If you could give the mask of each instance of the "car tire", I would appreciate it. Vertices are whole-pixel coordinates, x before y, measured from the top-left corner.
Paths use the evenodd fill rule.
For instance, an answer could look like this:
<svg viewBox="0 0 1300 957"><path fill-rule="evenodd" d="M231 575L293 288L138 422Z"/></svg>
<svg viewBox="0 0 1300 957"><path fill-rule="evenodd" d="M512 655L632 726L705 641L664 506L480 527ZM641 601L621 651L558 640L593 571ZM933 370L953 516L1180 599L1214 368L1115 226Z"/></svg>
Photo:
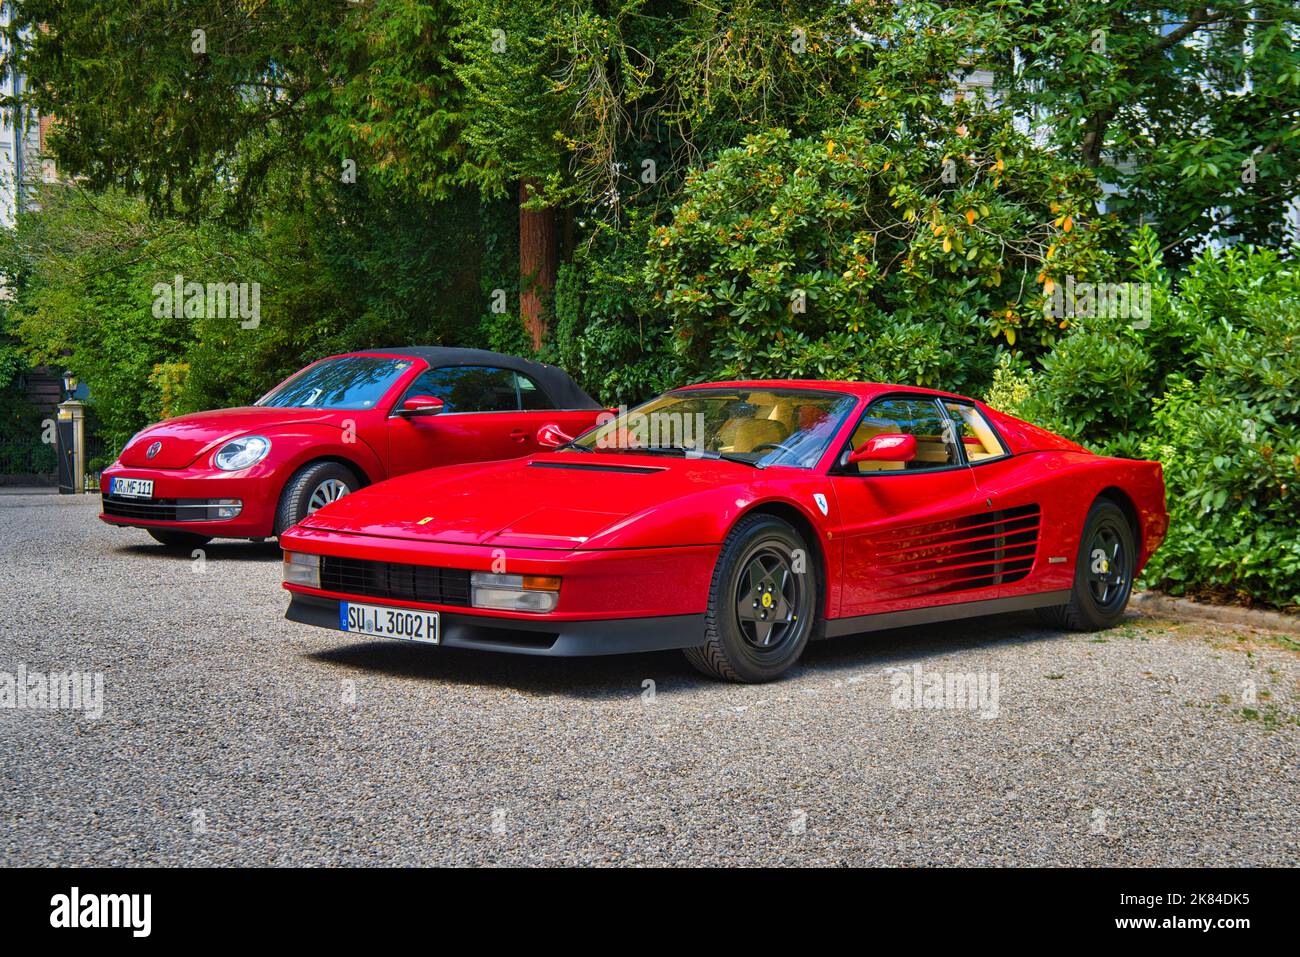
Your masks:
<svg viewBox="0 0 1300 957"><path fill-rule="evenodd" d="M756 683L777 679L798 661L816 625L821 598L819 577L809 544L790 524L774 516L759 513L742 519L730 532L723 546L711 581L706 618L705 642L701 646L682 650L689 662L705 675L733 682Z"/></svg>
<svg viewBox="0 0 1300 957"><path fill-rule="evenodd" d="M177 531L157 529L147 529L148 534L157 542L169 548L195 548L204 546L211 541L211 537L192 533Z"/></svg>
<svg viewBox="0 0 1300 957"><path fill-rule="evenodd" d="M1126 514L1109 498L1101 498L1094 502L1086 517L1080 541L1071 599L1068 604L1038 609L1040 618L1052 627L1077 631L1096 631L1111 627L1121 619L1131 594L1137 558L1136 539Z"/></svg>
<svg viewBox="0 0 1300 957"><path fill-rule="evenodd" d="M318 508L359 489L362 484L352 470L336 462L322 461L307 464L294 473L284 487L278 503L274 533L278 535L297 524Z"/></svg>

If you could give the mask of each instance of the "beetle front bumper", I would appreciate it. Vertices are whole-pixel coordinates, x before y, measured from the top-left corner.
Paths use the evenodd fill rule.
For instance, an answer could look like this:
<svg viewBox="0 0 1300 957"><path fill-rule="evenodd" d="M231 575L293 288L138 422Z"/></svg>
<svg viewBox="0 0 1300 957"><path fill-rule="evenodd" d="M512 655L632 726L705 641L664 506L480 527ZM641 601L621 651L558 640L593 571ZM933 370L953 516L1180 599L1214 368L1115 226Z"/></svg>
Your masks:
<svg viewBox="0 0 1300 957"><path fill-rule="evenodd" d="M99 518L106 523L119 526L188 532L209 537L259 538L273 535L278 486L272 471L256 468L237 473L221 472L205 466L180 469L153 469L115 465L103 470L100 481L103 508ZM118 497L110 494L112 479L121 477L153 481L153 491L149 499ZM238 502L238 514L225 518L217 517L221 502Z"/></svg>

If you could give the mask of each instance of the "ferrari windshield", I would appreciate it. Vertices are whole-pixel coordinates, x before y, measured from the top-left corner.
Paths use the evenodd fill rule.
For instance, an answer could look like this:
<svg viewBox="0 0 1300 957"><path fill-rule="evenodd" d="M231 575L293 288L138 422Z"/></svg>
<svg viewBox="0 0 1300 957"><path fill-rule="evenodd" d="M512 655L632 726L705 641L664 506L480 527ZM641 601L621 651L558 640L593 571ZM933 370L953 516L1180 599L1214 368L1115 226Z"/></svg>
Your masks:
<svg viewBox="0 0 1300 957"><path fill-rule="evenodd" d="M411 364L411 360L387 357L359 355L337 357L321 361L299 372L262 397L256 404L260 406L358 410L373 409Z"/></svg>
<svg viewBox="0 0 1300 957"><path fill-rule="evenodd" d="M638 407L608 418L570 444L576 451L608 451L727 459L763 467L774 465L812 468L826 451L827 446L855 404L853 396L821 391L790 389L693 389L666 393Z"/></svg>

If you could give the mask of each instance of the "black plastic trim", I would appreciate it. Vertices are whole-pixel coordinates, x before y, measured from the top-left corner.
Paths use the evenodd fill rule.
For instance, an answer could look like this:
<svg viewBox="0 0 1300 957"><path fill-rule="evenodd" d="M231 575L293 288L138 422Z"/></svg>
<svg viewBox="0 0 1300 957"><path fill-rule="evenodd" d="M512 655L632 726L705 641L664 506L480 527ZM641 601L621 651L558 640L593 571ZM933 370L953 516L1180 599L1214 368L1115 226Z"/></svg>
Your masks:
<svg viewBox="0 0 1300 957"><path fill-rule="evenodd" d="M836 637L880 630L936 623L970 617L999 614L1036 608L1067 604L1071 597L1071 590L1061 590L1007 598L999 598L928 607L904 611L826 620L826 637Z"/></svg>
<svg viewBox="0 0 1300 957"><path fill-rule="evenodd" d="M625 473L634 474L654 474L665 470L661 468L633 466L554 462L550 461L535 461L528 463L528 467L537 468L565 469L570 470Z"/></svg>
<svg viewBox="0 0 1300 957"><path fill-rule="evenodd" d="M440 612L440 646L551 657L577 657L677 649L702 645L705 633L704 614L587 621L525 620ZM294 592L284 618L295 622L339 630L339 600ZM356 640L381 641L386 639L363 635L351 635ZM360 599L363 604L384 604L380 601Z"/></svg>

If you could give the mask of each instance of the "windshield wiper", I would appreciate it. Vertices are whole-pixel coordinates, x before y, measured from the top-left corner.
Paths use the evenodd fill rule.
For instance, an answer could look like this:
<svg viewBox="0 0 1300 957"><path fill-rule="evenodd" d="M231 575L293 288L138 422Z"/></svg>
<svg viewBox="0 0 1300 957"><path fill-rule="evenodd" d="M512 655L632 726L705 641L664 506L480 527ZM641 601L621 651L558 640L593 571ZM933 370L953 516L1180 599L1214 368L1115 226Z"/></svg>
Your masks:
<svg viewBox="0 0 1300 957"><path fill-rule="evenodd" d="M698 457L707 457L714 458L718 457L718 453L701 452L695 449L682 446L664 446L630 446L625 449L621 449L622 452L667 455L692 455Z"/></svg>
<svg viewBox="0 0 1300 957"><path fill-rule="evenodd" d="M553 451L560 451L568 449L585 453L594 453L596 449L586 446L578 445L576 439L556 447Z"/></svg>
<svg viewBox="0 0 1300 957"><path fill-rule="evenodd" d="M756 462L743 458L736 454L710 450L702 450L680 446L648 446L626 451L641 452L652 454L679 454L687 458L700 458L712 460L721 460L743 464L756 468L762 468Z"/></svg>
<svg viewBox="0 0 1300 957"><path fill-rule="evenodd" d="M740 464L745 464L757 469L764 469L766 466L757 461L753 461L743 458L739 454L731 453L726 453L718 452L717 457L723 460Z"/></svg>

